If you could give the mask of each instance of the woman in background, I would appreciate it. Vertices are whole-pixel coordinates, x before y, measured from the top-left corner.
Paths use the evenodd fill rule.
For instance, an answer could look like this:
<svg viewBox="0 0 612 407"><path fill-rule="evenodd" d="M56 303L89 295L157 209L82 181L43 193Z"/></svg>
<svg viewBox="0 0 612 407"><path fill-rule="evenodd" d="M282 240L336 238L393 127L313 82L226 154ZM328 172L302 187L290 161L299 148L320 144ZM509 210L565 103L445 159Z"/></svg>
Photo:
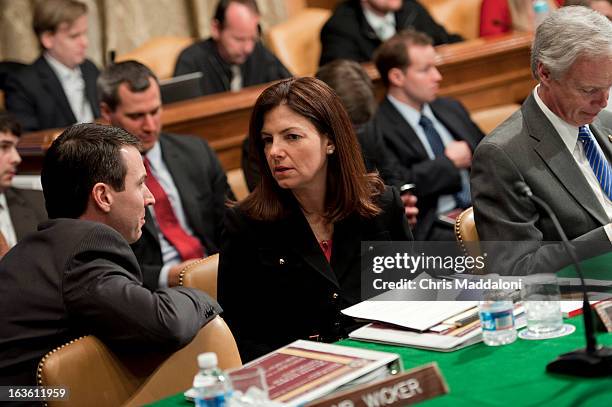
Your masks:
<svg viewBox="0 0 612 407"><path fill-rule="evenodd" d="M361 301L361 241L413 240L397 189L386 189L379 177L366 171L357 140L349 118L338 97L326 84L314 78L299 78L282 81L267 88L257 100L251 118L248 143L255 148L262 180L246 199L227 212L222 244L218 280L218 298L224 310L225 318L236 338L244 362L298 339L333 341L345 336L355 325L355 321L341 315L340 310Z"/></svg>
<svg viewBox="0 0 612 407"><path fill-rule="evenodd" d="M505 33L512 31L535 31L535 18L533 10L533 0L483 0L481 5L480 34L481 37L490 36ZM563 3L563 0L547 0L550 11L554 10Z"/></svg>

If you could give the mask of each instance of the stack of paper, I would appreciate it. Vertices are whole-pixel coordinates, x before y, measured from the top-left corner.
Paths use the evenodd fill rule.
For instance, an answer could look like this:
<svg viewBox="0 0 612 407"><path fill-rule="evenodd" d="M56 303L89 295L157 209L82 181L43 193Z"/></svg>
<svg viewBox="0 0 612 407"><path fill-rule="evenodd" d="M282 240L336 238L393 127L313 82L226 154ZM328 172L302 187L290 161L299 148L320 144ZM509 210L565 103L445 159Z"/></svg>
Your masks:
<svg viewBox="0 0 612 407"><path fill-rule="evenodd" d="M349 337L353 339L375 342L388 343L442 351L452 351L477 342L481 340L480 327L477 310L477 302L471 301L366 301L341 311L346 315L359 319L376 321L350 333Z"/></svg>
<svg viewBox="0 0 612 407"><path fill-rule="evenodd" d="M358 319L375 321L350 333L349 337L356 340L375 342L420 348L445 352L457 350L478 342L482 340L481 330L478 312L477 302L470 301L375 301L370 300L358 304L341 311L347 315ZM524 310L521 304L516 304L514 310L517 329L525 325Z"/></svg>

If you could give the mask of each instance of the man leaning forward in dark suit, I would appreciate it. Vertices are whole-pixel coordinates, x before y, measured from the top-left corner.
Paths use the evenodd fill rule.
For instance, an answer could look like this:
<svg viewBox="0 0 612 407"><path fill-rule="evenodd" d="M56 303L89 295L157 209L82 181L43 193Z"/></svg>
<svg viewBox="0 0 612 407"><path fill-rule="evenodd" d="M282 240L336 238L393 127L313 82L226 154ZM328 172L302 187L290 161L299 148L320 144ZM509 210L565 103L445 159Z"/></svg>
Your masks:
<svg viewBox="0 0 612 407"><path fill-rule="evenodd" d="M24 68L7 78L6 101L6 109L14 113L25 131L32 131L50 128L65 127L75 123L92 122L99 114L96 97L96 79L99 73L95 65L85 57L88 43L87 32L88 26L87 6L83 3L73 0L45 0L36 3L33 19L33 27L43 51L41 56L31 65Z"/></svg>
<svg viewBox="0 0 612 407"><path fill-rule="evenodd" d="M387 154L394 156L403 167L408 178L404 182L416 184L417 205L419 214L416 228L413 232L417 240L454 240L453 226L439 219L447 213L470 206L469 173L473 151L484 135L472 120L464 107L457 100L436 97L442 77L435 66L436 52L429 37L425 34L411 30L407 30L395 35L376 50L375 64L387 89L386 97L380 104L373 120L373 127L381 134L387 148Z"/></svg>
<svg viewBox="0 0 612 407"><path fill-rule="evenodd" d="M224 172L215 153L203 139L191 136L162 133L161 122L162 109L158 79L147 67L135 61L125 61L107 67L101 74L98 81L98 89L102 117L113 125L125 129L140 139L146 167L149 173L147 184L155 197L156 204L147 208L145 225L142 238L132 246L142 269L145 286L151 289L178 285L180 271L194 260L218 252L226 198L234 199Z"/></svg>
<svg viewBox="0 0 612 407"><path fill-rule="evenodd" d="M564 250L560 245L542 245L546 241L560 241L559 236L548 214L532 201L521 197L514 187L518 181L525 183L535 195L546 201L555 213L568 238L577 242L588 242L588 246L597 246L596 241L612 249L607 242L612 241L612 173L610 165L612 161L612 113L605 111L612 82L612 23L605 16L584 7L563 7L550 15L537 29L532 47L531 64L532 74L539 83L517 112L493 131L479 146L474 156L471 178L475 220L480 239L490 241L523 241L512 250L507 250L500 264L510 264L509 273L522 274L532 271L539 265L563 256ZM579 251L586 248L579 243L576 247Z"/></svg>
<svg viewBox="0 0 612 407"><path fill-rule="evenodd" d="M37 224L47 219L43 195L41 191L13 188L11 184L21 160L17 147L21 133L20 125L13 116L7 113L0 113L0 258L12 247L30 233L36 231Z"/></svg>
<svg viewBox="0 0 612 407"><path fill-rule="evenodd" d="M174 76L182 75L194 72L202 72L201 90L204 95L228 91L238 91L244 87L256 85L290 77L291 75L277 57L264 47L260 40L259 11L255 0L219 0L211 24L211 37L205 40L197 42L183 50L179 56L175 67Z"/></svg>
<svg viewBox="0 0 612 407"><path fill-rule="evenodd" d="M52 144L45 157L41 177L48 212L50 220L41 224L38 231L18 243L0 262L0 385L36 385L36 365L46 353L63 344L82 335L93 334L112 347L135 350L150 349L171 351L186 345L208 321L221 311L217 303L202 291L182 287L162 289L153 292L143 287L140 268L129 245L140 237L145 218L145 207L154 203L154 198L144 182L147 176L139 149L139 140L122 129L92 124L82 124L70 127Z"/></svg>

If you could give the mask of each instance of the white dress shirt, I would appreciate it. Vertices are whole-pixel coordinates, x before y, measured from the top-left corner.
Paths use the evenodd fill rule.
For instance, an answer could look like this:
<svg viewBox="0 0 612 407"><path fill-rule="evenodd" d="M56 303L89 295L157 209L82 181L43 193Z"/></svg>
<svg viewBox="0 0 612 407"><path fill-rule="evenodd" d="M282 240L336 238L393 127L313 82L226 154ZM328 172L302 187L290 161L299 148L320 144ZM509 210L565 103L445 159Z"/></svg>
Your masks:
<svg viewBox="0 0 612 407"><path fill-rule="evenodd" d="M387 12L384 16L380 16L369 10L370 9L363 8L363 12L367 22L373 29L379 39L384 42L391 37L396 34L396 27L395 16L393 12Z"/></svg>
<svg viewBox="0 0 612 407"><path fill-rule="evenodd" d="M176 217L182 228L189 234L193 236L193 230L189 227L178 190L166 165L163 161L159 140L146 154L152 174L164 190L169 200ZM160 288L164 288L168 287L168 275L171 267L178 264L182 261L180 255L173 245L164 237L159 227L157 227L162 256L163 265L160 273L158 282ZM155 220L155 212L153 206L148 207L152 216Z"/></svg>
<svg viewBox="0 0 612 407"><path fill-rule="evenodd" d="M88 123L93 122L94 118L91 106L86 96L85 82L80 67L70 69L45 52L44 57L49 64L59 80L70 105L72 111L78 123Z"/></svg>
<svg viewBox="0 0 612 407"><path fill-rule="evenodd" d="M609 220L612 220L612 203L603 190L598 180L591 167L584 151L583 145L578 139L579 128L569 124L563 120L549 109L538 95L539 84L533 91L533 95L539 107L553 126L577 164L586 181L593 191L598 201L604 209ZM603 227L610 241L612 241L612 224L609 223ZM596 146L601 150L599 145Z"/></svg>

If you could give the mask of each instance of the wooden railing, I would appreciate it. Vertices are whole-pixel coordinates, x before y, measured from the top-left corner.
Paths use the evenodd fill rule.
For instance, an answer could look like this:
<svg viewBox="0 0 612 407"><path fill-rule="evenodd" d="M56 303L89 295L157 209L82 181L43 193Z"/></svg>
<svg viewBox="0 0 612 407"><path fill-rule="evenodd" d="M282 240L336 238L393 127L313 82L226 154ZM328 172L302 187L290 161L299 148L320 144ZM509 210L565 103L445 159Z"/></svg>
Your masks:
<svg viewBox="0 0 612 407"><path fill-rule="evenodd" d="M438 57L438 68L443 76L439 95L457 98L471 111L509 103L521 103L527 96L535 83L531 76L529 62L531 35L522 32L494 38L479 39L437 47ZM241 92L211 95L164 106L162 119L164 131L195 135L206 139L216 151L225 169L229 170L240 167L241 142L248 130L248 124L252 108L258 96L267 85L244 88ZM43 154L59 130L47 130L23 135L18 148L23 160L19 170L23 173L35 173L40 170ZM384 88L374 65L369 63L364 66L374 82L378 97L384 96Z"/></svg>

